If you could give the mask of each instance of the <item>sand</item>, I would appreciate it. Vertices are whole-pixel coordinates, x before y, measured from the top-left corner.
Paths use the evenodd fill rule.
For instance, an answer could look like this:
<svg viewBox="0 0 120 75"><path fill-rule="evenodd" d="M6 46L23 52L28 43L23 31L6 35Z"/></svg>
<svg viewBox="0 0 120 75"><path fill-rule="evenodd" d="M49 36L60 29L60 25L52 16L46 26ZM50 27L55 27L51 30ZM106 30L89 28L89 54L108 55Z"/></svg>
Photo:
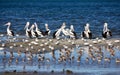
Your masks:
<svg viewBox="0 0 120 75"><path fill-rule="evenodd" d="M76 40L68 39L36 39L38 40L34 39L27 39L27 40L23 42L22 39L16 39L20 42L6 42L4 47L2 48L4 48L9 51L12 51L17 52L19 49L21 52L30 51L33 53L49 52L53 50L59 50L57 49L67 48L65 49L69 48L72 48L78 46L82 46L80 47L85 46L108 46L106 45L112 46L117 45L115 46L120 46L120 38L114 38L112 39L90 39L92 40L88 39L74 39ZM2 47L2 44L1 42L0 47Z"/></svg>
<svg viewBox="0 0 120 75"><path fill-rule="evenodd" d="M81 47L96 46L96 47L99 46L97 47L104 46L115 46L120 49L120 38L104 39L78 39L74 40L68 39L44 39L46 38L40 39L36 39L38 40L32 39L27 39L27 41L25 38L24 40L19 38L20 39L17 39L11 42L8 42L8 41L4 43L2 42L0 44L0 48L5 48L3 49L9 51L18 52L20 50L21 52L30 51L33 53L36 53L49 52L53 50L57 50L65 48L67 49L71 48L75 48L77 46ZM10 70L2 72L1 71L0 75L22 75L20 74L25 75L49 75L47 74L52 75L97 75L93 73L95 72L91 73L93 72L88 73L90 72L81 72L77 73L73 71L69 71L65 70L63 73L63 71L59 72L53 71L48 72L38 71L40 72L36 71L34 71L30 72L32 71L28 72L30 71L22 72L17 72L17 70L15 71L16 70L8 71ZM111 71L105 72L103 75L105 74L106 75L119 75L120 73L119 71L112 71L110 70L113 70L115 68L111 69L109 70ZM100 73L100 75L102 75L100 70L99 72L98 70L98 73ZM89 66L87 67L91 69ZM113 62L115 60L114 58ZM26 41L25 43L25 39ZM97 65L99 65L98 63ZM17 65L16 67L18 67ZM3 45L4 44L4 47ZM119 73L116 73L117 72Z"/></svg>

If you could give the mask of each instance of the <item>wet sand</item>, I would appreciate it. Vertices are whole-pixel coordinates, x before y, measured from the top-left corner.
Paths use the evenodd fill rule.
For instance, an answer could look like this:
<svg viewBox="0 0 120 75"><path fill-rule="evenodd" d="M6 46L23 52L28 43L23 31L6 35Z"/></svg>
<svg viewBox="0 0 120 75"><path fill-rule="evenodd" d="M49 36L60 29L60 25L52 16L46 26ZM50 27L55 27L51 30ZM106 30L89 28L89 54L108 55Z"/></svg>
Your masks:
<svg viewBox="0 0 120 75"><path fill-rule="evenodd" d="M23 42L23 39L16 39L20 42L12 42L0 43L0 47L3 48L1 47L6 48L3 50L6 50L8 52L6 56L7 60L6 65L7 66L6 68L2 65L4 67L1 67L7 69L3 71L1 69L1 71L0 75L22 75L20 74L25 75L61 75L119 75L120 73L117 69L118 67L118 70L120 66L117 62L116 64L116 59L119 58L120 42L120 38L114 38L112 39L106 39L108 40L102 39L83 39L85 40L81 39L72 40L70 39L58 39L60 40L54 39L37 39L37 41L34 40L36 39L27 39L27 41L25 42ZM41 66L42 65L40 69L38 70L29 70L23 71L23 69L19 67L21 66L21 67L23 66L24 68L24 64L26 65L26 69L28 69L28 67L30 67L28 63L30 61L28 60L23 63L21 63L24 56L24 54L21 54L21 57L19 57L19 64L17 65L15 65L15 59L18 58L18 54L16 52L17 52L20 50L21 52L30 51L33 53L38 53L39 55L40 51L42 55L42 52L51 52L52 50L56 50L55 55L57 59L56 62L60 56L57 55L61 52L58 51L61 49L66 49L71 50L71 54L73 54L69 57L73 56L75 57L74 62L73 64L72 61L70 64L68 60L65 62L69 65L64 66L64 61L60 63L58 61L56 65L56 70L59 66L61 70L60 72L54 71L51 70L55 69L53 63L54 65L54 61L52 61L52 59L51 54L47 53L45 53L45 60L40 62ZM100 63L98 63L98 60L95 60L93 64L92 62L93 60L89 57L90 60L89 61L88 59L89 63L86 63L86 60L89 55L90 54L87 54L89 47L89 46L93 48L94 56L98 55L100 55L99 51L97 52L97 49L98 51L100 47L102 48L101 46L104 46L103 49L102 52L104 52L102 56L104 56L103 57ZM9 61L10 55L9 51L12 52L14 52L13 54L15 58L11 64L11 66L7 65ZM111 57L110 53L112 52L108 51L110 50L104 49L105 46L109 46L112 47L109 49L115 49L111 51L115 51L115 56ZM37 62L36 57L38 60L38 57L33 56L33 58L34 64L38 64L36 65L31 66L31 68L38 68L37 66L39 66L38 61ZM81 52L83 48L83 54L80 63L79 63L77 58L79 57L79 52L80 50ZM46 69L48 68L44 65L48 65L49 64L53 67L48 71L42 71L42 69ZM105 57L112 59L110 63L105 63ZM76 48L79 47L81 48L81 50L77 49L72 49L74 50L73 52L71 48ZM76 71L78 66L79 68L78 72L76 72L75 73L74 68ZM47 58L49 58L51 61L49 62L47 62ZM67 70L66 66L67 67L72 69L73 70ZM109 66L105 68L105 66L106 64L109 65ZM18 67L21 69L19 73L19 71ZM70 66L70 65L72 63L72 66L71 68ZM2 56L1 54L1 58L3 58L3 55ZM1 49L1 51L2 55L3 53ZM64 71L61 69L66 69ZM47 68L43 68L43 66L45 67ZM98 48L98 49L96 48L97 46ZM97 59L97 57L94 58ZM63 68L61 66L62 64ZM25 38L24 41L26 40ZM4 47L3 45L4 43ZM78 53L76 53L77 51ZM117 48L117 51L116 49Z"/></svg>
<svg viewBox="0 0 120 75"><path fill-rule="evenodd" d="M19 49L22 53L23 52L27 50L27 51L31 51L32 53L49 52L52 50L55 50L65 48L72 48L78 46L82 46L80 47L87 46L105 46L110 45L108 46L113 46L115 45L120 46L120 39L106 39L108 40L100 39L90 39L92 40L88 39L83 39L85 40L79 39L74 40L68 39L58 39L60 40L54 39L37 39L37 41L34 40L36 39L29 39L25 41L27 42L23 42L20 38L19 41L20 42L9 42L5 43L5 46L3 47L9 51L13 51L17 52ZM3 44L0 44L0 48L2 45Z"/></svg>

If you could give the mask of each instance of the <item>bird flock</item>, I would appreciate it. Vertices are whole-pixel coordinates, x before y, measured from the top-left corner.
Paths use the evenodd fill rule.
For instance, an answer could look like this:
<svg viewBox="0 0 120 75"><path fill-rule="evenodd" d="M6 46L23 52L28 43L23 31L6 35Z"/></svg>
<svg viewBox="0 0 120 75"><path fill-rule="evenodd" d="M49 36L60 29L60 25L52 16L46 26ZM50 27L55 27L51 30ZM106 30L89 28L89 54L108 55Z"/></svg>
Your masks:
<svg viewBox="0 0 120 75"><path fill-rule="evenodd" d="M30 22L27 22L24 29L25 29L25 35L30 38L35 38L42 37L50 35L51 31L49 28L47 22L45 25L46 30L44 31L40 30L38 27L37 23L36 22L30 26ZM60 28L59 28L55 31L54 32L52 35L53 38L55 38L59 39L62 33L64 35L62 36L68 37L73 39L77 39L77 35L75 31L74 30L74 26L72 25L71 24L70 28L66 28L66 26L65 21L61 26ZM85 31L81 32L81 37L84 38L92 39L92 33L89 27L90 26L89 23L87 23L84 28L84 30ZM104 23L104 26L102 34L103 38L108 38L106 37L112 36L112 32L111 32L109 28L108 30L108 24L106 23ZM14 33L10 28L11 22L9 22L4 25L8 25L7 30L7 35L10 36L14 36L15 34Z"/></svg>
<svg viewBox="0 0 120 75"><path fill-rule="evenodd" d="M76 49L76 50L73 48L66 47L58 50L52 50L51 52L47 53L39 53L41 54L37 53L34 54L30 51L24 51L22 54L21 50L19 50L15 53L11 51L10 52L4 51L3 50L1 59L3 60L0 61L1 63L6 65L11 66L16 64L16 66L19 65L23 66L23 70L24 70L28 69L25 67L30 65L33 66L38 66L39 69L44 69L44 68L48 69L52 68L53 70L53 66L57 68L63 67L63 69L64 69L71 66L72 67L74 66L79 67L92 66L90 67L97 65L95 64L100 65L103 67L110 67L109 65L112 64L112 66L116 66L115 65L119 66L120 62L120 54L119 56L120 50L118 46L93 46L81 47L77 46ZM108 63L108 66L107 65ZM61 67L58 67L59 66Z"/></svg>

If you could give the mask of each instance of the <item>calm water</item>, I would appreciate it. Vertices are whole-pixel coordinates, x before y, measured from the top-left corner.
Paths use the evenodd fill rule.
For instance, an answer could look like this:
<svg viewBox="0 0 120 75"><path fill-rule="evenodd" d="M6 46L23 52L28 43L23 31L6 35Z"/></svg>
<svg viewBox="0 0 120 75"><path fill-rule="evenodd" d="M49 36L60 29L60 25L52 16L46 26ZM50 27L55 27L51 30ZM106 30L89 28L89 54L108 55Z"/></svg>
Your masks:
<svg viewBox="0 0 120 75"><path fill-rule="evenodd" d="M55 51L55 56L56 60L53 60L53 58L51 54L53 53L49 52L51 53L39 54L32 54L32 59L30 62L28 59L29 55L30 57L31 55L28 51L26 55L23 53L19 57L17 53L13 52L13 57L14 57L10 63L9 64L10 55L11 57L10 52L5 51L5 50L1 50L0 53L0 57L2 60L0 60L0 72L10 71L11 73L13 70L17 70L17 72L27 71L27 72L31 71L34 72L32 71L43 72L51 72L53 70L56 72L61 72L64 70L62 69L66 70L68 70L66 69L71 70L75 73L91 73L89 74L83 74L86 75L110 75L108 74L113 75L119 75L120 73L120 63L117 64L115 61L116 58L120 58L119 52L120 54L120 49L115 47L113 48L115 52L115 56L113 57L112 58L109 52L105 46L101 46L103 54L103 58L99 64L97 60L97 55L99 56L99 54L93 54L95 55L95 61L92 60L89 56L88 49L89 51L89 47L88 46L84 47L78 47L71 49L71 52L70 57L71 59L73 55L74 56L74 60L73 58L70 62L68 58L67 57L66 61L60 62L58 61L60 57L60 53L62 53L58 50ZM83 53L81 57L80 62L77 61L78 57L80 54L78 52L83 49ZM45 59L41 61L38 61L39 55L45 57ZM111 59L110 62L110 63L105 61L104 58L105 57L109 57ZM95 48L97 47L93 47L93 53L95 49L95 51L97 51L99 50ZM67 52L63 49L62 51L65 52L61 55L65 55L66 53ZM89 57L89 60L90 61L86 62L86 58ZM18 59L18 63L16 63L16 59ZM50 60L48 63L47 59L51 59ZM6 55L4 55L4 51L6 52ZM25 60L23 63L23 59ZM3 60L4 58L6 60Z"/></svg>
<svg viewBox="0 0 120 75"><path fill-rule="evenodd" d="M104 22L108 22L109 28L112 30L114 37L120 37L120 6L119 2L30 2L26 1L28 2L0 2L0 33L5 33L6 31L6 26L3 25L9 21L12 23L12 31L13 29L15 33L23 34L24 36L24 27L27 21L30 21L32 25L32 23L37 22L38 25L41 30L45 30L44 24L47 23L48 23L50 28L52 31L53 32L58 28L60 27L63 22L66 22L68 28L71 24L73 24L75 28L75 32L76 30L77 34L80 34L82 30L83 31L84 26L86 23L90 23L90 26L91 30L94 34L94 36L101 36L101 32L103 27Z"/></svg>

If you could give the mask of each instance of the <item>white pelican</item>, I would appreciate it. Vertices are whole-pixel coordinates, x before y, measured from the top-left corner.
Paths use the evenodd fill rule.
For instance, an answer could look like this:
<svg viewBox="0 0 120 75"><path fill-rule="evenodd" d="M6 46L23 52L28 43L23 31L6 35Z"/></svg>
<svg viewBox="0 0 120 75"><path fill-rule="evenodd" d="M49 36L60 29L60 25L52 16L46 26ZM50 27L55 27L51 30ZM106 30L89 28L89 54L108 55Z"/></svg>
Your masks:
<svg viewBox="0 0 120 75"><path fill-rule="evenodd" d="M61 31L62 33L62 29L64 29L66 27L64 22L63 25L60 27L62 28L60 28L56 31L53 33L53 38L59 38Z"/></svg>
<svg viewBox="0 0 120 75"><path fill-rule="evenodd" d="M102 34L103 38L107 38L108 36L112 36L112 34L110 30L108 28L108 24L106 23L104 23L104 26Z"/></svg>
<svg viewBox="0 0 120 75"><path fill-rule="evenodd" d="M38 34L35 34L34 29L34 28L35 27L33 23L32 26L30 28L31 33L32 37L38 37Z"/></svg>
<svg viewBox="0 0 120 75"><path fill-rule="evenodd" d="M40 36L43 37L42 33L41 32L38 27L37 23L35 22L34 24L36 28L35 30L35 34Z"/></svg>
<svg viewBox="0 0 120 75"><path fill-rule="evenodd" d="M53 38L59 38L61 32L61 28L59 29L53 33Z"/></svg>
<svg viewBox="0 0 120 75"><path fill-rule="evenodd" d="M91 39L92 38L92 34L89 28L89 23L87 23L85 27L85 31L83 32L82 33L82 37Z"/></svg>
<svg viewBox="0 0 120 75"><path fill-rule="evenodd" d="M26 29L26 35L27 37L32 38L31 32L29 28L28 28L30 24L30 22L27 22L25 28L23 29Z"/></svg>
<svg viewBox="0 0 120 75"><path fill-rule="evenodd" d="M65 22L64 22L61 28L63 33L65 36L69 36L69 31L68 33L69 29L65 29L66 25Z"/></svg>
<svg viewBox="0 0 120 75"><path fill-rule="evenodd" d="M72 24L70 27L70 31L74 36L75 39L77 39L77 36L75 31L74 30L74 26Z"/></svg>
<svg viewBox="0 0 120 75"><path fill-rule="evenodd" d="M64 22L63 24L62 31L65 36L69 36L71 38L77 38L75 31L74 33L74 29L73 25L71 25L69 30L68 27L66 30L65 28L66 26Z"/></svg>
<svg viewBox="0 0 120 75"><path fill-rule="evenodd" d="M68 28L66 29L65 30L66 26L65 22L64 22L61 28L62 29L62 33L66 36L70 36L69 29Z"/></svg>
<svg viewBox="0 0 120 75"><path fill-rule="evenodd" d="M7 29L7 35L10 36L14 36L14 33L11 29L10 31L11 22L7 22L9 23L4 24L8 26Z"/></svg>

